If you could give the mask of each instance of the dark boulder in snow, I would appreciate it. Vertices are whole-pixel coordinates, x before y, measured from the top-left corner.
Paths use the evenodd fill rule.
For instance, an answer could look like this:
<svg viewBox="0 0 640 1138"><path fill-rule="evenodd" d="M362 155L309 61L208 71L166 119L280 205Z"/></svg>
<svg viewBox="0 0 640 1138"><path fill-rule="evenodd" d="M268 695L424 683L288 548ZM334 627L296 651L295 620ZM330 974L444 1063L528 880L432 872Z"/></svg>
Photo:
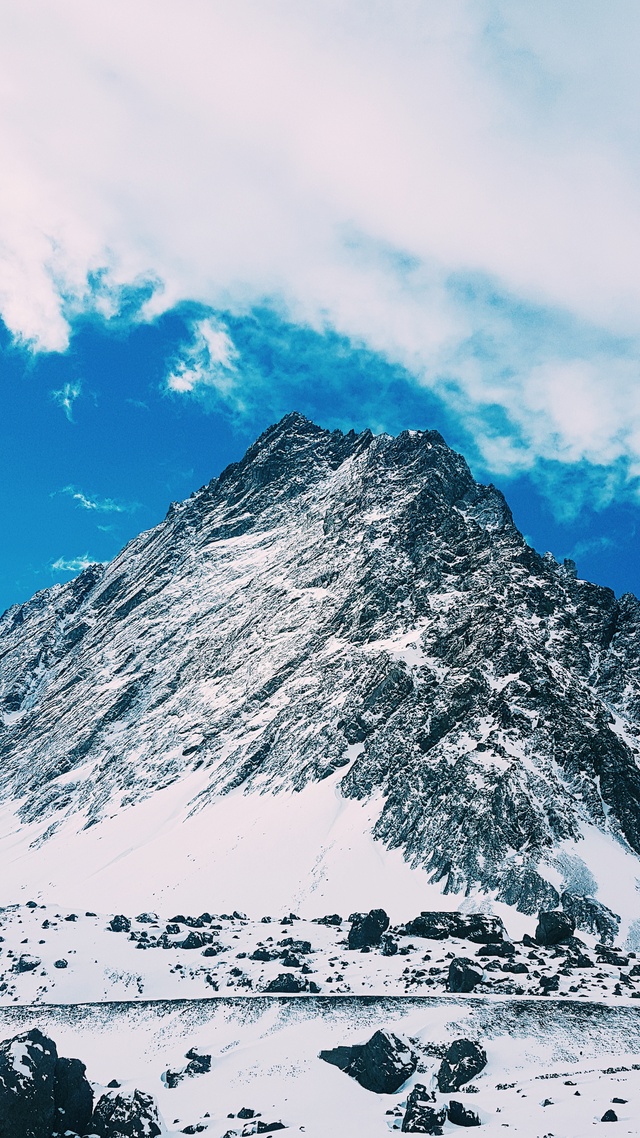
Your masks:
<svg viewBox="0 0 640 1138"><path fill-rule="evenodd" d="M448 1047L437 1074L438 1089L444 1093L457 1090L485 1068L487 1061L486 1051L475 1042L465 1039L457 1039Z"/></svg>
<svg viewBox="0 0 640 1138"><path fill-rule="evenodd" d="M57 1050L54 1042L35 1028L0 1043L0 1133L3 1138L50 1138L54 1124L55 1114L54 1096Z"/></svg>
<svg viewBox="0 0 640 1138"><path fill-rule="evenodd" d="M538 914L538 923L535 933L535 940L538 945L551 946L558 944L572 936L575 930L575 921L572 916L565 912L558 910L542 911Z"/></svg>
<svg viewBox="0 0 640 1138"><path fill-rule="evenodd" d="M90 1133L102 1138L157 1138L162 1132L157 1109L154 1098L136 1089L131 1092L106 1093L98 1100L90 1125Z"/></svg>
<svg viewBox="0 0 640 1138"><path fill-rule="evenodd" d="M502 942L485 944L477 951L476 955L482 957L490 956L493 957L511 957L515 955L515 946L507 940Z"/></svg>
<svg viewBox="0 0 640 1138"><path fill-rule="evenodd" d="M451 1099L447 1112L449 1121L456 1125L466 1127L477 1126L481 1125L481 1121L477 1113L467 1108L461 1103Z"/></svg>
<svg viewBox="0 0 640 1138"><path fill-rule="evenodd" d="M340 1047L320 1052L320 1058L338 1067L355 1079L363 1087L376 1093L387 1094L394 1094L415 1071L417 1066L417 1058L408 1045L392 1033L378 1030L365 1045L356 1045L349 1047Z"/></svg>
<svg viewBox="0 0 640 1138"><path fill-rule="evenodd" d="M352 923L348 935L348 948L353 949L360 949L364 947L375 947L379 945L383 935L389 927L389 917L383 909L375 909L366 914L360 913L353 914L351 918Z"/></svg>
<svg viewBox="0 0 640 1138"><path fill-rule="evenodd" d="M41 965L41 959L29 953L25 953L19 957L14 966L15 971L22 973L33 971Z"/></svg>
<svg viewBox="0 0 640 1138"><path fill-rule="evenodd" d="M63 1135L68 1131L84 1134L89 1130L93 1107L93 1093L85 1074L87 1068L80 1060L61 1057L56 1061L54 1094L55 1114L55 1129Z"/></svg>
<svg viewBox="0 0 640 1138"><path fill-rule="evenodd" d="M304 979L291 973L280 973L265 987L265 992L276 994L297 994L306 991L306 983Z"/></svg>
<svg viewBox="0 0 640 1138"><path fill-rule="evenodd" d="M433 1099L429 1095L424 1085L417 1083L407 1098L407 1105L401 1128L403 1132L427 1134L432 1135L442 1135L442 1128L446 1120L447 1113L445 1108L438 1108L432 1105Z"/></svg>
<svg viewBox="0 0 640 1138"><path fill-rule="evenodd" d="M428 939L441 940L451 936L481 944L501 942L507 933L500 918L479 913L465 914L457 912L423 911L420 916L407 923L405 930L407 935Z"/></svg>
<svg viewBox="0 0 640 1138"><path fill-rule="evenodd" d="M118 914L113 916L108 926L110 931L119 932L129 932L131 928L131 920L124 915Z"/></svg>
<svg viewBox="0 0 640 1138"><path fill-rule="evenodd" d="M604 1113L601 1119L602 1122L618 1122L618 1117L615 1112L611 1108Z"/></svg>
<svg viewBox="0 0 640 1138"><path fill-rule="evenodd" d="M483 970L473 961L464 957L457 957L450 962L448 976L448 991L459 993L469 993L483 980Z"/></svg>

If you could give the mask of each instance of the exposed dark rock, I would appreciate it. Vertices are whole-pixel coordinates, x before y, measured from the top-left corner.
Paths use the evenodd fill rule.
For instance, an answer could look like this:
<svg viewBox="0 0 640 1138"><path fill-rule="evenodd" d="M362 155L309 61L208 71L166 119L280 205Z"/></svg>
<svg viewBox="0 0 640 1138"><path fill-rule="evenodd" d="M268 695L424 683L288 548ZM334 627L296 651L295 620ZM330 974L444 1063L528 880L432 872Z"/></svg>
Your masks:
<svg viewBox="0 0 640 1138"><path fill-rule="evenodd" d="M380 950L382 955L387 957L395 955L398 953L398 942L389 934L384 934L381 939L380 944Z"/></svg>
<svg viewBox="0 0 640 1138"><path fill-rule="evenodd" d="M417 1069L417 1056L402 1040L392 1033L378 1030L366 1044L347 1047L340 1047L320 1052L320 1058L336 1066L354 1078L363 1088L382 1094L391 1094L396 1092Z"/></svg>
<svg viewBox="0 0 640 1138"><path fill-rule="evenodd" d="M500 957L505 958L514 956L516 951L514 945L507 941L484 945L477 951L476 956L485 957Z"/></svg>
<svg viewBox="0 0 640 1138"><path fill-rule="evenodd" d="M17 960L14 966L16 972L23 973L33 971L41 965L41 959L29 953L23 953Z"/></svg>
<svg viewBox="0 0 640 1138"><path fill-rule="evenodd" d="M535 939L537 944L545 946L551 946L559 944L572 936L575 930L575 921L569 914L558 910L541 911L538 916L538 922L535 932Z"/></svg>
<svg viewBox="0 0 640 1138"><path fill-rule="evenodd" d="M474 961L464 957L455 958L450 962L448 974L448 988L450 992L465 993L471 992L483 979L483 970Z"/></svg>
<svg viewBox="0 0 640 1138"><path fill-rule="evenodd" d="M56 969L64 969L68 967L68 962L65 958L61 958L53 962Z"/></svg>
<svg viewBox="0 0 640 1138"><path fill-rule="evenodd" d="M140 1090L136 1089L131 1092L118 1091L114 1093L105 1093L98 1101L90 1124L91 1132L101 1138L155 1138L162 1133L157 1107L153 1098Z"/></svg>
<svg viewBox="0 0 640 1138"><path fill-rule="evenodd" d="M467 1108L461 1103L455 1100L450 1100L447 1113L449 1121L456 1125L467 1127L478 1126L482 1124L479 1115L472 1110Z"/></svg>
<svg viewBox="0 0 640 1138"><path fill-rule="evenodd" d="M4 1138L50 1138L55 1121L55 1075L57 1058L57 1050L54 1042L35 1028L0 1043L0 1135Z"/></svg>
<svg viewBox="0 0 640 1138"><path fill-rule="evenodd" d="M432 1105L432 1100L423 1084L416 1084L407 1098L407 1105L401 1127L402 1132L417 1133L432 1135L442 1135L442 1128L446 1120L447 1114L446 1108L438 1108Z"/></svg>
<svg viewBox="0 0 640 1138"><path fill-rule="evenodd" d="M131 920L123 914L117 914L110 920L108 927L110 931L119 932L129 932L131 928Z"/></svg>
<svg viewBox="0 0 640 1138"><path fill-rule="evenodd" d="M602 1122L617 1122L618 1118L617 1114L612 1109L608 1109L603 1115L601 1119Z"/></svg>
<svg viewBox="0 0 640 1138"><path fill-rule="evenodd" d="M480 913L466 914L455 912L432 912L424 911L416 918L405 925L406 935L430 939L440 940L451 936L481 944L501 942L507 934L501 918Z"/></svg>
<svg viewBox="0 0 640 1138"><path fill-rule="evenodd" d="M279 994L297 994L307 990L307 985L304 979L292 973L281 973L268 983L264 990L268 993Z"/></svg>
<svg viewBox="0 0 640 1138"><path fill-rule="evenodd" d="M351 918L352 922L348 935L348 948L353 949L360 949L364 947L374 947L379 945L383 935L389 927L389 917L383 909L375 909L366 914L354 914Z"/></svg>
<svg viewBox="0 0 640 1138"><path fill-rule="evenodd" d="M315 923L328 926L340 926L342 922L342 918L337 914L333 914L314 919Z"/></svg>
<svg viewBox="0 0 640 1138"><path fill-rule="evenodd" d="M448 1047L437 1074L438 1089L444 1093L457 1090L483 1070L487 1062L486 1053L478 1043L465 1039L457 1039Z"/></svg>
<svg viewBox="0 0 640 1138"><path fill-rule="evenodd" d="M89 1129L93 1108L93 1091L85 1075L86 1067L80 1060L60 1057L56 1061L54 1079L55 1129L62 1134L69 1131L85 1134Z"/></svg>

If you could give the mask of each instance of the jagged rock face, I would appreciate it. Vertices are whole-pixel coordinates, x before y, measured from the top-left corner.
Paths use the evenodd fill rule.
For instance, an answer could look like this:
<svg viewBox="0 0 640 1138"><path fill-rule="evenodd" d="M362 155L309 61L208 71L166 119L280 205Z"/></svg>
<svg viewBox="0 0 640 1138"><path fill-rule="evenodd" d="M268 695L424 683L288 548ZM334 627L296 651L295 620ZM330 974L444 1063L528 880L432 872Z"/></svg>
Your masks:
<svg viewBox="0 0 640 1138"><path fill-rule="evenodd" d="M261 436L244 458L182 504L172 506L163 523L132 541L108 567L91 567L70 583L39 594L0 618L0 783L2 795L14 797L21 819L47 818L52 832L66 814L79 814L78 825L90 825L202 766L211 776L194 809L237 787L250 792L299 788L345 768L339 787L345 796L381 799L375 837L433 873L450 892L478 884L528 912L558 906L558 894L543 871L562 839L578 839L585 821L612 832L640 852L640 602L576 579L573 569L527 547L500 492L475 482L465 462L434 432L405 432L396 438L326 431L293 414Z"/></svg>

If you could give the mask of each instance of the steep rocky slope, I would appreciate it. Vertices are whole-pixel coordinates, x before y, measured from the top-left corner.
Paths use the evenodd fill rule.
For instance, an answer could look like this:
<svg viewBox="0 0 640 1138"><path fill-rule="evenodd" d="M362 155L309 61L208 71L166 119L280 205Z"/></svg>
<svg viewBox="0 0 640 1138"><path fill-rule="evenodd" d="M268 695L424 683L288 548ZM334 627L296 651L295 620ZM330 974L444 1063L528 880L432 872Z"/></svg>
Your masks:
<svg viewBox="0 0 640 1138"><path fill-rule="evenodd" d="M241 460L182 504L173 504L162 524L133 540L109 566L91 566L72 582L43 592L0 618L0 792L37 844L49 840L63 824L78 830L96 825L198 771L188 812L205 812L234 790L247 795L295 792L335 775L341 796L374 804L374 837L429 873L447 892L480 888L528 913L557 903L560 891L591 898L598 885L579 854L593 832L607 835L610 847L640 853L640 602L577 579L573 566L533 552L519 533L501 493L475 482L465 462L436 432L406 432L396 437L326 431L294 413L264 433Z"/></svg>

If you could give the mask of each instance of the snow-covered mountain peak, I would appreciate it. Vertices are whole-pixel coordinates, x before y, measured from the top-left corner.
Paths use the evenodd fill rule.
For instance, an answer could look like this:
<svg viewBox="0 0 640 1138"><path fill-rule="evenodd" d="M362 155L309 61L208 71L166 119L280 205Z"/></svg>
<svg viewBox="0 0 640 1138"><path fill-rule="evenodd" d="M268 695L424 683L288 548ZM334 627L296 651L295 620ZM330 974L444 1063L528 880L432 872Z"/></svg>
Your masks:
<svg viewBox="0 0 640 1138"><path fill-rule="evenodd" d="M349 816L353 840L382 858L406 859L405 873L452 893L478 890L530 912L568 892L630 910L640 849L640 698L639 601L576 579L575 571L527 547L499 490L476 483L465 461L435 432L405 431L397 437L325 430L294 412L266 431L240 460L128 545L107 567L90 567L74 581L41 594L0 617L0 772L6 823L20 867L53 865L56 843L79 842L89 864L102 838L139 824L153 802L180 846L197 828L199 846L188 855L195 866L214 855L201 820L215 817L229 835L223 858L230 859L243 818L267 818L274 793L308 818L294 892L322 888L330 899L332 883L349 871L349 841L329 836L337 816ZM604 847L617 867L614 875L602 871Z"/></svg>

